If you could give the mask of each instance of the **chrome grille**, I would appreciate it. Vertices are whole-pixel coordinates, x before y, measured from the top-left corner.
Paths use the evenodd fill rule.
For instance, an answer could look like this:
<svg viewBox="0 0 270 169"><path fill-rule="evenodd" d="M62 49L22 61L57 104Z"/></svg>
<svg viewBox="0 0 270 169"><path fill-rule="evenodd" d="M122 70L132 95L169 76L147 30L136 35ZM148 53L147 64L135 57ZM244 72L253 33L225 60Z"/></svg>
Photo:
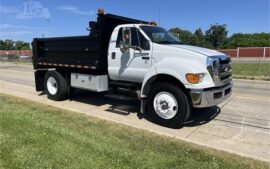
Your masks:
<svg viewBox="0 0 270 169"><path fill-rule="evenodd" d="M210 74L211 75L216 86L220 86L225 85L231 82L232 80L232 72L231 61L229 57L225 55L221 55L223 56L217 56L209 57L208 60L209 60L207 64L207 68Z"/></svg>

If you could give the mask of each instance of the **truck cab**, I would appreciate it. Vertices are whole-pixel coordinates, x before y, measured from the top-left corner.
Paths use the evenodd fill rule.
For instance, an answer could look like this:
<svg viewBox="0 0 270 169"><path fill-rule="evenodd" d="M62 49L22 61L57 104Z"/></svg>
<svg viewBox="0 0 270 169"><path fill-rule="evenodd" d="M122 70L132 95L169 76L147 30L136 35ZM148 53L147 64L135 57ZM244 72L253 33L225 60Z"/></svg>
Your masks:
<svg viewBox="0 0 270 169"><path fill-rule="evenodd" d="M150 79L157 78L161 76L171 77L167 80L173 79L178 80L184 87L190 91L190 95L193 102L193 106L198 107L208 107L216 105L224 100L229 96L232 83L231 72L230 58L224 54L216 51L204 48L185 45L178 39L164 29L155 25L135 24L128 24L126 25L121 25L115 28L112 34L109 47L108 56L108 71L109 75L112 80L135 82L142 84L142 89L148 84ZM227 86L223 89L227 92L219 98L217 93L215 99L207 98L211 90L205 90L208 89ZM124 38L125 34L129 34L129 43L125 46L121 45ZM141 97L145 96L144 90L141 90ZM202 98L204 100L198 100Z"/></svg>
<svg viewBox="0 0 270 169"><path fill-rule="evenodd" d="M89 36L79 37L50 38L34 39L33 44L33 63L35 71L36 91L45 91L49 99L56 100L61 100L67 97L70 89L77 88L99 92L105 92L125 90L136 95L141 101L141 113L148 113L152 115L155 122L172 127L181 127L189 117L193 107L199 108L210 107L217 105L227 99L231 94L232 82L232 73L230 57L222 53L209 49L181 44L180 40L163 28L159 27L155 24L137 20L104 13L99 11L98 18L96 23L90 22L91 32Z"/></svg>

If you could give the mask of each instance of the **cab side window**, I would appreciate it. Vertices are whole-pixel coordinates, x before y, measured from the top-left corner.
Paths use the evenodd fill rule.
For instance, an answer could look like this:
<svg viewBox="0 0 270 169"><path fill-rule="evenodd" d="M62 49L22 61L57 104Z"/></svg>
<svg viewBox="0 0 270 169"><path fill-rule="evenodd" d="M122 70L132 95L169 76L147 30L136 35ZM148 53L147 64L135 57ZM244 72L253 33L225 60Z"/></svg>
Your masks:
<svg viewBox="0 0 270 169"><path fill-rule="evenodd" d="M137 46L143 49L144 50L150 50L150 45L148 41L141 33L137 28L131 28L132 42L132 46Z"/></svg>
<svg viewBox="0 0 270 169"><path fill-rule="evenodd" d="M134 47L139 47L143 49L144 50L150 50L150 45L148 41L141 33L137 28L132 27L131 29L130 27L131 41L131 46ZM122 43L123 39L123 29L121 28L118 33L116 44L116 48L120 48L120 47L123 42Z"/></svg>
<svg viewBox="0 0 270 169"><path fill-rule="evenodd" d="M149 41L141 34L142 33L138 31L140 43L140 47L144 50L150 50L150 46Z"/></svg>

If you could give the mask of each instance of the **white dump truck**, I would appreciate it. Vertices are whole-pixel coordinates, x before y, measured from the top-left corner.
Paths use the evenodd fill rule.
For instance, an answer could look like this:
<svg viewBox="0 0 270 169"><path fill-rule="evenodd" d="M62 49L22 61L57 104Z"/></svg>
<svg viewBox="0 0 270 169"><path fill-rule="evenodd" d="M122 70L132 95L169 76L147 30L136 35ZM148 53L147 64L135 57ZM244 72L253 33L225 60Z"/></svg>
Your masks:
<svg viewBox="0 0 270 169"><path fill-rule="evenodd" d="M33 62L35 73L36 91L45 91L49 99L59 101L68 97L71 89L76 88L88 90L95 92L115 92L117 95L121 90L136 95L141 101L140 113L149 113L157 123L173 127L180 127L189 117L193 107L200 108L215 106L227 99L231 95L232 87L232 73L230 57L222 53L209 49L181 44L180 40L163 28L159 27L154 23L147 22L110 14L104 14L104 10L99 10L96 22L89 22L90 35L86 36L47 38L35 38L32 43L33 49Z"/></svg>

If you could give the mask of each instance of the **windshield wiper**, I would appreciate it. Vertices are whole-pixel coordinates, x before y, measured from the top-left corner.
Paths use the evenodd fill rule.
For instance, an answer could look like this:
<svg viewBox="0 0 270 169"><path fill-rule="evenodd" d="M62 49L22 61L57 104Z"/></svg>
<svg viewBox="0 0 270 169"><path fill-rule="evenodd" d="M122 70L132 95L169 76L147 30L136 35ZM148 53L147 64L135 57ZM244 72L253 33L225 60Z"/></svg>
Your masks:
<svg viewBox="0 0 270 169"><path fill-rule="evenodd" d="M181 44L181 42L177 42L165 41L160 41L156 43L165 44Z"/></svg>
<svg viewBox="0 0 270 169"><path fill-rule="evenodd" d="M159 41L156 43L165 44L170 44L174 42L169 41Z"/></svg>

